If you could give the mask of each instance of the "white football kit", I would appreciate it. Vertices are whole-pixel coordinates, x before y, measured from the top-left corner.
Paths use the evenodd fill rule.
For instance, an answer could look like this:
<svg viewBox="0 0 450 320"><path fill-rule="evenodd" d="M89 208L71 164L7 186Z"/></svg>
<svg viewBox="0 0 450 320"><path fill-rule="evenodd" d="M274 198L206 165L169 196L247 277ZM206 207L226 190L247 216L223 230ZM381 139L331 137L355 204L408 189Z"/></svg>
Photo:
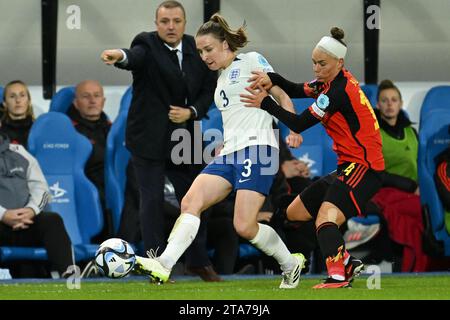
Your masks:
<svg viewBox="0 0 450 320"><path fill-rule="evenodd" d="M255 71L274 72L271 66L263 56L256 52L240 53L236 58L227 68L223 70L217 82L217 86L215 92L215 104L221 112L223 121L224 137L224 147L219 155L226 155L252 145L266 145L274 147L278 149L278 143L272 128L272 116L259 108L247 107L240 100L240 94L245 93L249 93L244 89L251 84L246 81L252 76L251 71Z"/></svg>

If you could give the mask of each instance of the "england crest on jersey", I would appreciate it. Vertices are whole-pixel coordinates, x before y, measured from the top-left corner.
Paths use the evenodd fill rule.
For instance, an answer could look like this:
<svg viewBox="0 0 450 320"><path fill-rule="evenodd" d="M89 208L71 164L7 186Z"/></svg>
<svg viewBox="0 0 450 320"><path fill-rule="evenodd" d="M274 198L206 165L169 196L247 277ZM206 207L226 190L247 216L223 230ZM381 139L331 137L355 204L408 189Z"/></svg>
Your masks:
<svg viewBox="0 0 450 320"><path fill-rule="evenodd" d="M232 69L229 74L229 79L231 82L235 82L237 78L238 79L240 75L240 69L238 68L236 69Z"/></svg>

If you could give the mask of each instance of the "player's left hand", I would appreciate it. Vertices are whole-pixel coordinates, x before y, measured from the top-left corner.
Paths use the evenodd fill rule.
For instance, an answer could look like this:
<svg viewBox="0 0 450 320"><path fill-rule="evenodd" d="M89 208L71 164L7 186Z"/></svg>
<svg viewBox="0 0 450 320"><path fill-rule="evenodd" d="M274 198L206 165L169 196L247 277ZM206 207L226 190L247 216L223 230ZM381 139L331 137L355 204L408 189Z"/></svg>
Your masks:
<svg viewBox="0 0 450 320"><path fill-rule="evenodd" d="M291 130L289 134L286 138L286 143L288 146L289 147L294 148L298 148L303 142L303 137L299 134L292 131Z"/></svg>
<svg viewBox="0 0 450 320"><path fill-rule="evenodd" d="M182 123L190 119L191 115L191 112L189 108L185 108L177 106L172 106L171 104L170 109L170 110L168 115L170 120L174 123Z"/></svg>
<svg viewBox="0 0 450 320"><path fill-rule="evenodd" d="M259 85L258 85L256 89L252 89L251 87L246 87L245 89L251 94L240 94L241 100L240 98L241 103L242 101L246 107L253 107L260 108L263 99L268 96L268 92Z"/></svg>

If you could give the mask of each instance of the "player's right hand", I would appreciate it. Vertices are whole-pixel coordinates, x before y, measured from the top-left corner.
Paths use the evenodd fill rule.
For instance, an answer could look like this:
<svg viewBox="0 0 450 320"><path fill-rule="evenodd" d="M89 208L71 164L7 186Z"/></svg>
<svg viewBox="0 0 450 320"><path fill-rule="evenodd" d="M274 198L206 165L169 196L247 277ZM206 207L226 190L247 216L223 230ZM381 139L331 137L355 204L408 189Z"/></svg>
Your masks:
<svg viewBox="0 0 450 320"><path fill-rule="evenodd" d="M104 50L101 55L101 59L104 63L108 65L112 65L123 59L123 54L121 50L115 49L110 49L108 50Z"/></svg>
<svg viewBox="0 0 450 320"><path fill-rule="evenodd" d="M259 85L267 91L268 91L272 88L273 84L272 84L271 80L267 74L267 73L259 71L252 71L253 76L249 78L248 82L251 82L250 88L254 89L258 87L258 85Z"/></svg>

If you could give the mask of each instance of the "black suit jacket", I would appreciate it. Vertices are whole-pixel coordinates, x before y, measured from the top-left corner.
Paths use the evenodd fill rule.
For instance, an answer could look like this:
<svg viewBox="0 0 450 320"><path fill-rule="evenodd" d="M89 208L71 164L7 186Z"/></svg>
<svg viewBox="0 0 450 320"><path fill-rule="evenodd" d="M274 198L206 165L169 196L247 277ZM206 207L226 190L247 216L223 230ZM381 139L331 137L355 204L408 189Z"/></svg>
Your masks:
<svg viewBox="0 0 450 320"><path fill-rule="evenodd" d="M197 119L204 117L213 101L217 78L217 73L210 71L201 59L197 51L194 38L188 35L184 35L182 41L183 61L181 70L170 57L170 52L155 32L144 32L137 35L132 42L130 49L123 49L127 55L127 63L123 64L117 63L117 67L133 71L133 96L128 116L126 132L126 145L132 154L146 159L163 160L169 158L171 149L176 143L170 141L171 133L178 128L187 128L193 137L192 133L195 121L189 120L183 124L174 124L168 119L169 105L184 106L195 106L198 115Z"/></svg>

